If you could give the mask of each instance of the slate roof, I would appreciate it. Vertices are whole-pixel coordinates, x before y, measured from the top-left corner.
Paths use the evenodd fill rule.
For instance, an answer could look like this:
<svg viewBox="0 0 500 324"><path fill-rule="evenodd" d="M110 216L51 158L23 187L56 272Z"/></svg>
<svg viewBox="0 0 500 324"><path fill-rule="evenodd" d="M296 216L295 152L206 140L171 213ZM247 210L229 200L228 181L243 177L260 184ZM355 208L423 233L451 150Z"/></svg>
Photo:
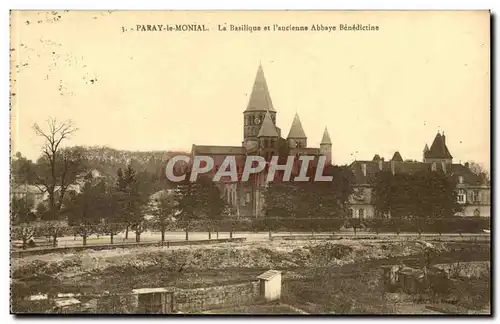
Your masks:
<svg viewBox="0 0 500 324"><path fill-rule="evenodd" d="M319 148L315 148L307 147L305 148L291 148L289 149L290 155L294 155L298 153L301 153L305 155L318 155L320 154L320 150Z"/></svg>
<svg viewBox="0 0 500 324"><path fill-rule="evenodd" d="M258 137L279 137L279 135L275 125L274 124L270 116L269 112L267 112L264 119L260 130L258 134Z"/></svg>
<svg viewBox="0 0 500 324"><path fill-rule="evenodd" d="M438 132L429 150L425 152L424 153L424 157L427 158L442 158L451 159L453 158L448 149L446 145L446 139L445 135L442 135Z"/></svg>
<svg viewBox="0 0 500 324"><path fill-rule="evenodd" d="M293 120L289 133L287 137L288 138L298 138L300 139L307 138L304 131L299 117L297 113L296 113Z"/></svg>
<svg viewBox="0 0 500 324"><path fill-rule="evenodd" d="M280 274L281 274L281 272L276 270L269 270L265 272L258 276L258 279L262 279L267 281L271 279Z"/></svg>
<svg viewBox="0 0 500 324"><path fill-rule="evenodd" d="M393 156L391 160L391 161L402 162L403 162L403 159L400 153L398 152L400 151L396 151Z"/></svg>
<svg viewBox="0 0 500 324"><path fill-rule="evenodd" d="M240 146L220 146L200 145L193 145L192 153L195 155L244 155L245 151L244 147Z"/></svg>
<svg viewBox="0 0 500 324"><path fill-rule="evenodd" d="M261 65L259 65L258 69L250 97L247 107L246 111L270 111L275 112L269 92L263 70Z"/></svg>
<svg viewBox="0 0 500 324"><path fill-rule="evenodd" d="M379 161L354 161L350 166L351 169L355 177L355 183L358 185L362 185L369 184L369 178L379 172L380 172ZM472 172L469 168L461 164L446 164L446 173L453 182L458 183L459 176L462 176L464 184L471 185L482 185L483 181L481 177ZM395 173L401 173L414 174L417 172L424 170L431 170L432 166L432 163L417 162L388 162L382 161L382 171L392 171L391 163L394 163ZM442 170L442 163L436 163L436 170ZM362 168L362 164L366 164L366 177L363 173Z"/></svg>
<svg viewBox="0 0 500 324"><path fill-rule="evenodd" d="M139 289L133 289L132 292L136 294L141 294L158 293L166 292L169 290L165 288L141 288Z"/></svg>
<svg viewBox="0 0 500 324"><path fill-rule="evenodd" d="M330 136L326 127L325 128L322 139L320 144L332 144Z"/></svg>

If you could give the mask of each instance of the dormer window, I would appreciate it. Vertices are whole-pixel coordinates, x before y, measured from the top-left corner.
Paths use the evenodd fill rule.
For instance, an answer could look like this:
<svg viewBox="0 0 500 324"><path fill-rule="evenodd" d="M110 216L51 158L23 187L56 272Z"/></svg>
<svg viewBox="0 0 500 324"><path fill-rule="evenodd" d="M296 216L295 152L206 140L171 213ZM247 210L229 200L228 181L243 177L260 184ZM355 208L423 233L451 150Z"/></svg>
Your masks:
<svg viewBox="0 0 500 324"><path fill-rule="evenodd" d="M458 178L459 182L459 184L463 184L463 176L459 176Z"/></svg>

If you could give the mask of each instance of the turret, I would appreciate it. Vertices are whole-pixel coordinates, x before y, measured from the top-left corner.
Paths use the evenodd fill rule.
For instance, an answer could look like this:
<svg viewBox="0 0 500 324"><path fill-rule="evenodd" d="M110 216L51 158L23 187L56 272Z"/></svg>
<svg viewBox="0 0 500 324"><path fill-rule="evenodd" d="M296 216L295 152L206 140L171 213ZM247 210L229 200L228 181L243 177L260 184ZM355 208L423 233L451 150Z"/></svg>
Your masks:
<svg viewBox="0 0 500 324"><path fill-rule="evenodd" d="M306 136L304 131L299 117L297 113L296 113L289 132L287 139L290 148L303 148L307 147L307 136Z"/></svg>
<svg viewBox="0 0 500 324"><path fill-rule="evenodd" d="M443 162L446 164L451 164L453 158L448 149L446 143L446 138L444 134L442 135L438 132L431 146L424 154L424 162L429 163L437 162L435 163L440 164Z"/></svg>
<svg viewBox="0 0 500 324"><path fill-rule="evenodd" d="M425 144L425 146L423 150L423 161L425 161L425 157L427 153L429 150L429 148L427 144Z"/></svg>
<svg viewBox="0 0 500 324"><path fill-rule="evenodd" d="M330 136L326 127L325 128L322 139L320 145L320 154L326 156L326 164L332 164L332 144Z"/></svg>

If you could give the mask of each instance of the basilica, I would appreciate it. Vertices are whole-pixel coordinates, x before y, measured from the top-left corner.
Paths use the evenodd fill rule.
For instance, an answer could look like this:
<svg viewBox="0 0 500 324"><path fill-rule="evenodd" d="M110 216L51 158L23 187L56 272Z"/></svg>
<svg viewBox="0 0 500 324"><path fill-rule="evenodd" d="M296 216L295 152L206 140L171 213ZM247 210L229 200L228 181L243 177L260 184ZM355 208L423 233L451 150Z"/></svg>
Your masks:
<svg viewBox="0 0 500 324"><path fill-rule="evenodd" d="M243 113L244 126L243 131L243 140L241 146L220 146L192 145L191 156L211 156L214 160L214 173L227 156L235 156L238 166L243 166L247 155L259 155L269 161L271 157L279 155L281 149L285 146L289 156L309 155L316 157L325 156L327 165L331 163L332 145L328 130L325 128L319 148L308 147L307 137L298 114L294 118L286 138L282 136L281 128L277 127L277 112L272 102L262 66L259 65L248 104ZM233 182L227 182L220 184L229 204L235 207L239 216L251 216L258 217L262 215L263 205L263 190L265 186L265 181L254 181L249 183Z"/></svg>

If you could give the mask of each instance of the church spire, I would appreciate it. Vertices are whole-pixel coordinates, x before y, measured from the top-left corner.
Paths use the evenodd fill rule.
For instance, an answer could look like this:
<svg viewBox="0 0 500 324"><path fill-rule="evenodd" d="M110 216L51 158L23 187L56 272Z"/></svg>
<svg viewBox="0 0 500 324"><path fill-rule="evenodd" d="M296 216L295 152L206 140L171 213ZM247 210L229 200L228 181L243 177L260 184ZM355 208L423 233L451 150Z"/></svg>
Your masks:
<svg viewBox="0 0 500 324"><path fill-rule="evenodd" d="M246 111L268 111L275 112L273 106L264 74L263 69L261 63L259 65L250 97Z"/></svg>
<svg viewBox="0 0 500 324"><path fill-rule="evenodd" d="M320 144L332 144L330 136L326 127L325 128L322 139Z"/></svg>
<svg viewBox="0 0 500 324"><path fill-rule="evenodd" d="M264 121L263 119L262 125L258 134L258 137L279 137L276 127L272 121L269 111L268 111L265 116Z"/></svg>
<svg viewBox="0 0 500 324"><path fill-rule="evenodd" d="M299 117L297 113L296 113L293 121L287 138L290 139L303 139L307 138L304 131Z"/></svg>

